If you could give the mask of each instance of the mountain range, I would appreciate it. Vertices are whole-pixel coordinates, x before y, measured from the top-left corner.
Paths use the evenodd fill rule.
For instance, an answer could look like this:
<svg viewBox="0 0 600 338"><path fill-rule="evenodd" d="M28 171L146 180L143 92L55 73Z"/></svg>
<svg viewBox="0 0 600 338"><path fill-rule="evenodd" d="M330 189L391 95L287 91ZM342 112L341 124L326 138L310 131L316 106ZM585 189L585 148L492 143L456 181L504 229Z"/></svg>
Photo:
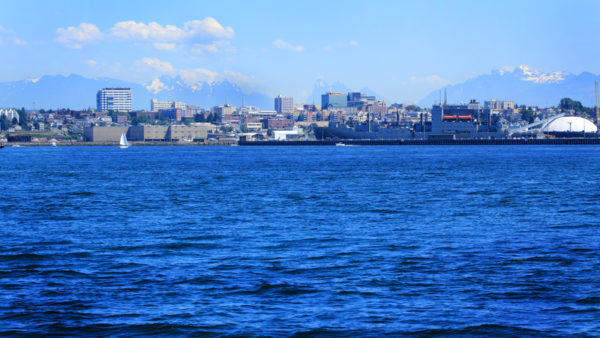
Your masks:
<svg viewBox="0 0 600 338"><path fill-rule="evenodd" d="M0 83L0 107L17 107L53 109L60 108L83 109L96 106L96 92L101 88L112 87L131 87L133 99L132 105L135 110L150 109L150 102L153 97L159 100L175 100L205 108L226 103L236 106L246 105L259 107L264 110L273 110L273 96L255 91L245 90L238 84L227 80L212 82L197 82L192 85L188 84L179 77L164 76L144 85L110 78L87 78L74 74L68 76L58 75L46 75L36 79ZM600 76L587 72L572 74L560 71L544 73L525 65L513 68L505 68L472 78L462 83L447 86L434 91L418 102L421 107L429 107L441 99L446 90L448 103L460 103L475 99L481 102L492 99L515 101L517 104L536 105L542 107L557 106L561 98L567 97L581 102L585 106L594 106L594 81L600 80ZM320 104L320 95L329 91L350 92L350 88L339 82L328 84L320 80L315 83L312 93L303 102ZM361 91L381 99L382 97L368 88L362 88Z"/></svg>
<svg viewBox="0 0 600 338"><path fill-rule="evenodd" d="M227 80L219 82L198 82L192 86L188 85L178 77L162 77L147 85L107 78L98 78L92 79L73 74L66 76L59 75L51 76L46 75L38 79L0 83L0 107L19 107L53 109L60 108L85 109L96 106L96 94L99 89L110 87L126 87L132 89L132 106L133 110L150 109L150 104L152 97L160 100L175 100L202 107L210 107L223 104L227 102L235 106L245 104L267 109L273 109L273 98L264 94L253 92L247 93L243 91L241 87Z"/></svg>
<svg viewBox="0 0 600 338"><path fill-rule="evenodd" d="M525 65L513 68L508 67L469 79L463 83L452 85L434 91L418 102L421 107L428 107L444 98L443 90L447 91L447 103L464 103L474 99L482 103L486 100L494 99L515 101L519 105L537 106L542 107L557 106L562 98L566 97L579 101L585 106L593 106L595 102L595 86L594 81L600 80L600 76L588 72L584 72L578 75L560 71L544 73Z"/></svg>

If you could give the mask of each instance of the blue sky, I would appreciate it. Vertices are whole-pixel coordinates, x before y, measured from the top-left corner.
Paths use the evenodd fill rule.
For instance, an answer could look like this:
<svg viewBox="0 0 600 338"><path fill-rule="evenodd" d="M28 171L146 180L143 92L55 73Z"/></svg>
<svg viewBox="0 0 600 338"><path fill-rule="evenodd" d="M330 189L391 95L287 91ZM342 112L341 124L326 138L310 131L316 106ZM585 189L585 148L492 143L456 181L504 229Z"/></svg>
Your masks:
<svg viewBox="0 0 600 338"><path fill-rule="evenodd" d="M525 64L544 72L562 71L577 73L585 71L600 73L600 18L600 1L276 1L3 1L0 8L0 81L12 81L57 74L78 74L88 77L110 77L153 86L157 91L162 84L154 80L162 75L181 76L189 85L201 80L218 81L225 79L239 83L246 90L256 90L272 95L280 93L300 99L308 96L318 80L330 83L338 81L355 90L368 87L392 102L416 102L432 90L504 67Z"/></svg>

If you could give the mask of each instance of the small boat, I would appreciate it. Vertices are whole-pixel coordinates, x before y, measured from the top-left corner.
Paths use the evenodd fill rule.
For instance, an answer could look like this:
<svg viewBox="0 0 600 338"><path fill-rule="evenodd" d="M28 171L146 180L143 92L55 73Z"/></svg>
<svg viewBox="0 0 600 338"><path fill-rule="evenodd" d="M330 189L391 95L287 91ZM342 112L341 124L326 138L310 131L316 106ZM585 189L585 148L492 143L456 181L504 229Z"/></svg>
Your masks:
<svg viewBox="0 0 600 338"><path fill-rule="evenodd" d="M128 148L129 147L126 136L125 132L123 132L121 136L119 148L124 149Z"/></svg>
<svg viewBox="0 0 600 338"><path fill-rule="evenodd" d="M54 147L58 146L56 145L58 144L54 141L50 144Z"/></svg>
<svg viewBox="0 0 600 338"><path fill-rule="evenodd" d="M347 145L341 142L339 142L334 145L336 146L345 146Z"/></svg>

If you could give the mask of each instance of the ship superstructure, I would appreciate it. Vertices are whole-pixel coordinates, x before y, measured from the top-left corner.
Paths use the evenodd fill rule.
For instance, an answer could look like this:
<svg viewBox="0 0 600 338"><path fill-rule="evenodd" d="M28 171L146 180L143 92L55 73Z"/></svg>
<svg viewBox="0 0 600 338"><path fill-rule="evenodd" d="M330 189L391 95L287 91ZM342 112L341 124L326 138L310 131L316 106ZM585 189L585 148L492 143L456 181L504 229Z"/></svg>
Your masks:
<svg viewBox="0 0 600 338"><path fill-rule="evenodd" d="M472 100L467 104L440 104L432 106L431 117L431 134L436 136L445 135L452 136L455 138L469 138L473 139L480 138L500 138L504 136L506 128L503 123L499 115L494 113L491 109L482 107L478 102Z"/></svg>

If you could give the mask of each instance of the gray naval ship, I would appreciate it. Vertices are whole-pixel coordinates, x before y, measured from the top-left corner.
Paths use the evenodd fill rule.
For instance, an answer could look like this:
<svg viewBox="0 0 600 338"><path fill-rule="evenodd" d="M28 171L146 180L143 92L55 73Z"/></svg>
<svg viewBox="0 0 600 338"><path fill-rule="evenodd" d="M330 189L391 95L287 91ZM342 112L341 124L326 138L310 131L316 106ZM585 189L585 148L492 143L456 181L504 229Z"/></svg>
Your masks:
<svg viewBox="0 0 600 338"><path fill-rule="evenodd" d="M405 126L387 125L381 125L374 123L351 126L333 123L328 127L314 127L314 133L317 140L334 139L346 140L353 139L370 139L375 140L379 139L392 140L419 138L421 137L420 133L416 132L414 128Z"/></svg>

